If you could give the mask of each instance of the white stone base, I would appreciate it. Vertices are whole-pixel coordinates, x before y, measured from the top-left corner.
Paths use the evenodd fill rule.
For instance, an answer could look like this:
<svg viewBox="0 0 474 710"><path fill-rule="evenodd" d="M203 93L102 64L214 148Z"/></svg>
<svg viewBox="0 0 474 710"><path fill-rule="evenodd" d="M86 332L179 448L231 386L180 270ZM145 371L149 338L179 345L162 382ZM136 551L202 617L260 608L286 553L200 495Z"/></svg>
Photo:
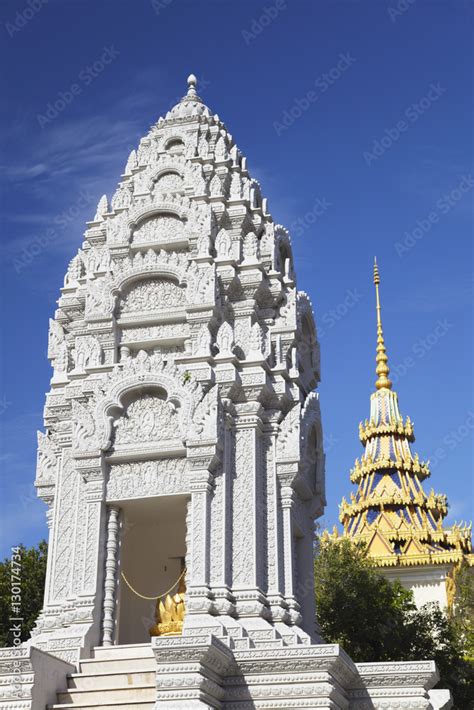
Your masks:
<svg viewBox="0 0 474 710"><path fill-rule="evenodd" d="M433 661L355 664L339 646L334 644L305 645L284 645L269 641L256 646L251 641L237 648L230 637L226 643L212 634L191 636L156 638L149 644L95 648L90 659L81 659L78 674L72 665L34 648L0 649L0 710L63 710L76 707L85 710L211 710L317 710L449 710L451 704L448 691L431 691L439 678Z"/></svg>
<svg viewBox="0 0 474 710"><path fill-rule="evenodd" d="M288 710L292 708L339 710L386 710L402 709L433 710L439 706L431 702L428 691L439 680L434 661L398 663L354 664L338 645L305 645L283 646L272 643L257 648L231 649L215 636L195 636L176 639L160 638L153 640L153 649L158 666L156 710L186 710L194 708L201 710Z"/></svg>
<svg viewBox="0 0 474 710"><path fill-rule="evenodd" d="M67 689L67 674L74 671L74 666L34 647L20 647L18 648L6 648L0 649L0 710L45 710L46 704L56 702L56 692Z"/></svg>

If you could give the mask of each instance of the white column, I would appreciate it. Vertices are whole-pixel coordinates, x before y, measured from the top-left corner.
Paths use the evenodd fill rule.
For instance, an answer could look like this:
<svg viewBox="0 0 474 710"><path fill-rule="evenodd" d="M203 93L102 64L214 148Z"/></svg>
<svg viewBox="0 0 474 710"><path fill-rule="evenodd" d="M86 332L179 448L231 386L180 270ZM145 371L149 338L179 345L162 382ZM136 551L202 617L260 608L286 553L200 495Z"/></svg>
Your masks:
<svg viewBox="0 0 474 710"><path fill-rule="evenodd" d="M119 523L120 509L116 506L109 506L107 518L107 533L105 573L103 613L103 645L108 646L113 645L114 641L117 576L117 557L119 542Z"/></svg>

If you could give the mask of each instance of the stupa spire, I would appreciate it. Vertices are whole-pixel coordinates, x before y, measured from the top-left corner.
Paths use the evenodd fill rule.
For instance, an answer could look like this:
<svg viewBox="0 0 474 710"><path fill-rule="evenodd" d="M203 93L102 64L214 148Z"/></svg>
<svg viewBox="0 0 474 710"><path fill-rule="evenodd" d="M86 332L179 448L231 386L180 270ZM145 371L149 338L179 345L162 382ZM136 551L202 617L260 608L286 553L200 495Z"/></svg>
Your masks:
<svg viewBox="0 0 474 710"><path fill-rule="evenodd" d="M410 444L414 441L413 423L408 416L404 421L400 413L397 393L392 390L382 324L379 287L380 279L376 259L374 265L374 278L377 320L376 391L371 394L370 418L359 425L359 436L364 449L362 457L356 460L350 475L351 482L358 486L357 492L350 495L350 501L343 499L340 506L340 521L344 527L344 536L367 543L369 555L376 559L378 566L383 567L458 563L471 552L471 530L465 526L445 529L442 523L447 514L447 498L432 491L428 495L423 488L423 481L430 476L429 464L420 460L418 454L412 452Z"/></svg>
<svg viewBox="0 0 474 710"><path fill-rule="evenodd" d="M377 331L377 338L376 373L378 377L376 381L376 386L377 390L384 388L388 389L392 389L392 383L388 376L389 375L388 358L386 351L382 324L381 313L380 296L379 289L380 279L376 257L374 259L374 274L373 278L375 287L376 297Z"/></svg>
<svg viewBox="0 0 474 710"><path fill-rule="evenodd" d="M197 92L197 88L198 80L195 74L191 73L187 78L187 85L188 87L187 92L181 99L180 103L184 103L192 101L198 103L202 103L202 99Z"/></svg>

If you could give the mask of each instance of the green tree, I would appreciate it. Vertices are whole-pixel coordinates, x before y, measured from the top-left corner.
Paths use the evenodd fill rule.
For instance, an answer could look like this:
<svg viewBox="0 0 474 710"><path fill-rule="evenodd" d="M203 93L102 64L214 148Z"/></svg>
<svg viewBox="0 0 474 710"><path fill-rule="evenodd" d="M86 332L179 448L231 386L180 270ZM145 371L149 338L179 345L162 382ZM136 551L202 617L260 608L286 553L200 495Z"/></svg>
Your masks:
<svg viewBox="0 0 474 710"><path fill-rule="evenodd" d="M474 570L469 565L465 559L461 564L454 569L455 593L453 608L451 614L452 621L455 626L460 637L464 643L464 647L465 657L474 662Z"/></svg>
<svg viewBox="0 0 474 710"><path fill-rule="evenodd" d="M474 684L472 664L466 659L466 634L460 631L459 624L455 621L456 615L449 617L434 604L426 605L419 611L415 606L411 592L404 589L398 581L391 583L374 569L363 545L356 545L348 539L329 540L317 540L317 553L315 559L315 583L318 620L326 642L339 643L356 662L433 659L437 664L440 675L439 687L448 688L452 692L456 710L466 710L474 708L473 700Z"/></svg>
<svg viewBox="0 0 474 710"><path fill-rule="evenodd" d="M21 641L25 641L30 637L31 631L42 607L46 572L47 550L47 543L43 540L35 547L27 548L23 545L19 545L13 558L6 558L0 565L0 647L13 646L13 635L11 631L13 617L21 618ZM19 587L20 593L20 600L16 599ZM15 593L12 595L13 588Z"/></svg>

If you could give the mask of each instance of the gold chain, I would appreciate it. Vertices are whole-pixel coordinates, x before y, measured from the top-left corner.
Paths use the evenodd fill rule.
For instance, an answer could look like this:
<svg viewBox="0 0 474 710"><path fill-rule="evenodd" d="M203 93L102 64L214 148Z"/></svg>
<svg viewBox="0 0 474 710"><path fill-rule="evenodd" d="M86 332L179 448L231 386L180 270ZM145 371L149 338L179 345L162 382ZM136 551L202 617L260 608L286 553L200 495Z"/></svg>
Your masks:
<svg viewBox="0 0 474 710"><path fill-rule="evenodd" d="M156 600L163 597L167 596L176 586L179 583L186 572L186 568L184 568L182 572L174 584L165 592L160 595L154 596L146 596L141 594L135 590L127 579L123 571L121 571L121 575L123 579L131 591L139 597L145 600Z"/></svg>

